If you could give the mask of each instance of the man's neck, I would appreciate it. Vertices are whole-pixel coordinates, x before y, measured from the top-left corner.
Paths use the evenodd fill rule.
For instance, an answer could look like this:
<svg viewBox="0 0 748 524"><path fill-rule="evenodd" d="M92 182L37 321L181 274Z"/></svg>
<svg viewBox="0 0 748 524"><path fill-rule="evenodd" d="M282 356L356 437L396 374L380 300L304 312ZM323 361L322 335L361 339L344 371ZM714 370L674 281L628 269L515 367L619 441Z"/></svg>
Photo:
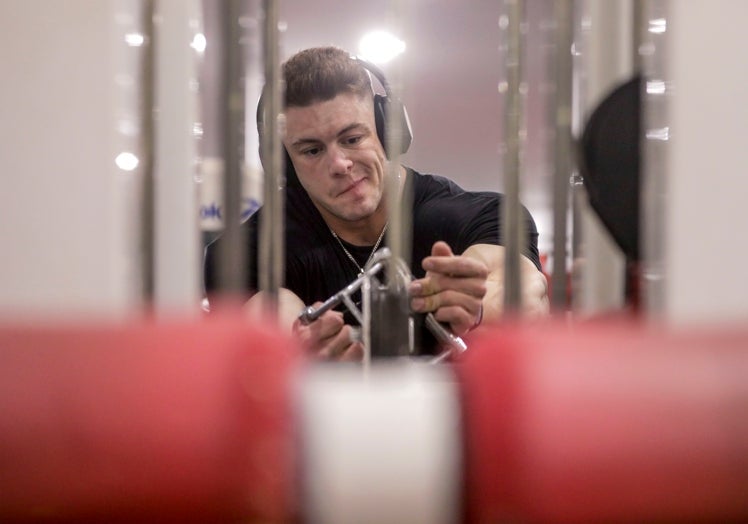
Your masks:
<svg viewBox="0 0 748 524"><path fill-rule="evenodd" d="M328 227L341 239L350 244L360 246L371 246L377 241L387 221L386 205L383 198L382 203L375 213L366 218L354 222L337 219L333 217L325 218Z"/></svg>

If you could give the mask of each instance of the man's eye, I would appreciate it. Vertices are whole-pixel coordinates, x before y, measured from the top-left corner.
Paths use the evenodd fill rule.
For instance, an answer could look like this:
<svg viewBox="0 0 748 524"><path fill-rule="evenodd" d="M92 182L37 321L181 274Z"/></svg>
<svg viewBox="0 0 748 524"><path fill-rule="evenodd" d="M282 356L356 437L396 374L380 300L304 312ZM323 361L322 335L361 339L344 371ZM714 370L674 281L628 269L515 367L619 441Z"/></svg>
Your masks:
<svg viewBox="0 0 748 524"><path fill-rule="evenodd" d="M301 151L302 155L309 156L316 156L320 153L321 149L321 148L316 147L312 147Z"/></svg>
<svg viewBox="0 0 748 524"><path fill-rule="evenodd" d="M347 145L354 145L358 143L364 138L360 135L353 135L355 136L346 137L343 142Z"/></svg>

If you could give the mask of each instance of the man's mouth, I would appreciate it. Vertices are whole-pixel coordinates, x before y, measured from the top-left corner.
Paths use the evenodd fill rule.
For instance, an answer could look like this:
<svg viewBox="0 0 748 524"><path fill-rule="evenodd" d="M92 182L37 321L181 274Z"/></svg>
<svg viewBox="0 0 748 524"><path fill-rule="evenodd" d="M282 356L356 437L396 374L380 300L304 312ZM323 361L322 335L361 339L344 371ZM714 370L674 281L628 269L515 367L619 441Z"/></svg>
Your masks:
<svg viewBox="0 0 748 524"><path fill-rule="evenodd" d="M340 196L347 193L356 188L365 180L365 178L361 178L345 188L345 189L338 194L338 196Z"/></svg>

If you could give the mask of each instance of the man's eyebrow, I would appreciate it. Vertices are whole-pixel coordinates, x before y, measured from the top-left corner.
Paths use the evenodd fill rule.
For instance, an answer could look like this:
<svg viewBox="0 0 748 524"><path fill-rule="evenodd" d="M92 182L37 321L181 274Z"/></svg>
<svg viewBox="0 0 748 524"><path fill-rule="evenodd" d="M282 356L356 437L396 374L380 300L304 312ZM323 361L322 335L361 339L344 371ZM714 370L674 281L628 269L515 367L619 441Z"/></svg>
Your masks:
<svg viewBox="0 0 748 524"><path fill-rule="evenodd" d="M362 123L352 123L339 131L336 135L336 137L340 137L352 131L360 130L362 131L366 131L370 128ZM302 146L308 144L316 144L321 142L321 140L316 138L301 138L294 140L291 144L292 147L297 147Z"/></svg>
<svg viewBox="0 0 748 524"><path fill-rule="evenodd" d="M293 141L291 144L292 147L297 147L302 146L308 144L315 144L320 142L320 140L313 138L300 138L298 139Z"/></svg>
<svg viewBox="0 0 748 524"><path fill-rule="evenodd" d="M354 123L347 126L338 132L337 136L339 137L348 133L352 131L359 130L366 131L369 127L362 123Z"/></svg>

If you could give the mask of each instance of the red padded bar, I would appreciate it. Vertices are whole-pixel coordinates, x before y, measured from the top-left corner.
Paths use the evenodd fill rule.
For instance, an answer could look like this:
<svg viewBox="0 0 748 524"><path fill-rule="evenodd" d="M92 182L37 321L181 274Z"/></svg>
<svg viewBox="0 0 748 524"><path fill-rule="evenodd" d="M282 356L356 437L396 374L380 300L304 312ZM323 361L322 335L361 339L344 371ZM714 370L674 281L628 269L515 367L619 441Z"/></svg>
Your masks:
<svg viewBox="0 0 748 524"><path fill-rule="evenodd" d="M629 323L578 324L571 328L561 325L499 326L477 338L456 366L462 392L466 461L465 506L467 522L580 522L747 521L748 513L748 329L667 332Z"/></svg>
<svg viewBox="0 0 748 524"><path fill-rule="evenodd" d="M138 521L222 522L239 519L278 522L292 519L294 451L290 393L300 355L288 339L273 331L233 317L170 323L142 322L135 325L0 327L0 522L42 519L46 521Z"/></svg>

